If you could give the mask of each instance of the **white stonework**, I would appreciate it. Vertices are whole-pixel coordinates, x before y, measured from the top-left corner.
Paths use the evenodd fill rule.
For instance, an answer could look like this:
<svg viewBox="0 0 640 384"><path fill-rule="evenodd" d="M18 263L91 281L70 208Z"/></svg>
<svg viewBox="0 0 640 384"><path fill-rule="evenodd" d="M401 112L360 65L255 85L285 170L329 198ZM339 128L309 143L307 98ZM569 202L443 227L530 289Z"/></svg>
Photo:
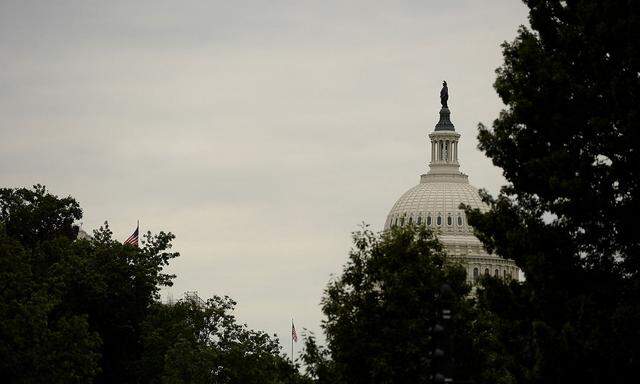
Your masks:
<svg viewBox="0 0 640 384"><path fill-rule="evenodd" d="M458 152L458 141L460 137L449 120L450 111L443 107L440 113L440 120L434 132L428 135L431 142L429 173L421 175L420 183L407 191L398 199L389 213L385 225L385 230L397 225L415 224L428 226L436 231L449 256L461 262L466 267L468 280L471 284L484 274L497 275L504 278L519 279L519 270L512 260L506 260L494 255L487 253L480 241L473 235L473 230L467 223L465 212L459 208L461 203L485 211L489 208L481 199L476 188L469 184L468 176L459 171Z"/></svg>

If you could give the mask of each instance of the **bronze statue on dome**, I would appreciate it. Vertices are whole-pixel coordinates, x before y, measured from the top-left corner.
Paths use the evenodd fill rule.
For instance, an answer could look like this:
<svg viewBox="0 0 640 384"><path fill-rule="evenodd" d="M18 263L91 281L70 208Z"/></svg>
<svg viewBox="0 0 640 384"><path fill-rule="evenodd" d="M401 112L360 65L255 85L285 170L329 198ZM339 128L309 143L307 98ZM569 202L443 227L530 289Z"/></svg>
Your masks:
<svg viewBox="0 0 640 384"><path fill-rule="evenodd" d="M446 81L443 81L443 87L441 90L440 94L441 104L443 108L448 108L447 101L448 103L448 97L449 97L447 84Z"/></svg>

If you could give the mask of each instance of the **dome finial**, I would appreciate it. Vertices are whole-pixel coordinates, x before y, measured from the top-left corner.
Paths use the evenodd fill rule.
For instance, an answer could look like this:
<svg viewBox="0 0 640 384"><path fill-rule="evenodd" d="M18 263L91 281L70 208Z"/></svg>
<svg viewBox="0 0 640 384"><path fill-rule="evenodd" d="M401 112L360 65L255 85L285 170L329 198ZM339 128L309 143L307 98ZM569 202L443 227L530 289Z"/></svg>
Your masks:
<svg viewBox="0 0 640 384"><path fill-rule="evenodd" d="M436 123L435 131L454 131L455 128L450 119L450 111L448 108L448 100L449 96L447 82L443 80L443 86L440 92L440 98L442 107L440 111L440 118L437 124Z"/></svg>
<svg viewBox="0 0 640 384"><path fill-rule="evenodd" d="M449 98L447 83L446 81L443 81L443 86L440 92L440 94L441 104L443 108L448 108L447 101L448 103L448 96Z"/></svg>

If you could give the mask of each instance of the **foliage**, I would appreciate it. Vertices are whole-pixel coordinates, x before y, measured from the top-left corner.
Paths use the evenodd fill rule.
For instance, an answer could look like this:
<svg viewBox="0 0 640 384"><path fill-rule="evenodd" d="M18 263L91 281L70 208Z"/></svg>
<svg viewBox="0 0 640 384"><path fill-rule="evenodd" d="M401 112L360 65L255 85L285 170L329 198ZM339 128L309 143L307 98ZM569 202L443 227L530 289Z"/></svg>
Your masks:
<svg viewBox="0 0 640 384"><path fill-rule="evenodd" d="M555 1L529 0L531 30L522 27L514 41L503 45L504 65L497 70L496 90L507 107L489 129L480 125L478 146L503 170L508 183L497 198L483 196L492 208L489 213L469 212L470 222L485 245L501 256L515 260L526 276L526 283L505 285L497 282L486 285L479 302L494 316L499 337L511 364L510 372L521 383L551 383L558 382L608 383L633 381L640 361L639 299L640 295L640 237L635 222L639 211L640 132L637 125L640 114L640 6L634 1Z"/></svg>
<svg viewBox="0 0 640 384"><path fill-rule="evenodd" d="M263 332L250 330L247 326L238 324L232 312L236 303L228 297L215 296L205 302L196 295L189 295L174 304L155 304L153 313L144 324L144 338L143 342L145 353L143 366L145 370L143 377L145 382L154 383L266 383L295 383L301 380L295 369L281 354L278 339Z"/></svg>
<svg viewBox="0 0 640 384"><path fill-rule="evenodd" d="M73 251L74 245L72 241L78 229L71 224L82 215L77 203L71 198L60 199L48 194L43 187L37 186L34 190L22 189L0 189L0 376L5 382L26 383L39 383L45 378L52 383L85 382L99 373L99 355L97 351L101 344L98 334L91 328L86 313L69 311L64 303L67 298L67 286L74 283L57 272L69 268L77 268L78 260Z"/></svg>
<svg viewBox="0 0 640 384"><path fill-rule="evenodd" d="M171 251L172 233L145 234L141 248L124 245L114 239L107 223L86 240L76 240L78 229L74 223L81 218L82 212L73 197L59 198L48 193L44 187L36 186L32 189L0 189L0 376L6 383L135 383L285 383L298 378L293 365L280 355L277 339L237 324L231 313L235 304L230 298L215 297L205 303L188 299L169 305L159 303L159 288L172 284L173 275L163 273L163 269L179 253Z"/></svg>
<svg viewBox="0 0 640 384"><path fill-rule="evenodd" d="M487 338L478 332L483 328L482 322L473 321L476 316L469 298L470 288L467 284L464 268L454 262L447 261L442 246L430 231L424 227L405 226L377 235L366 228L354 234L354 246L341 275L329 283L322 302L325 318L323 325L327 340L327 349L319 348L312 336L307 338L303 360L308 372L317 382L372 383L427 383L435 370L435 362L428 357L437 346L433 326L442 322L440 313L446 306L452 310L453 318L446 326L446 334L451 341L451 345L442 347L447 350L450 372L455 372L458 379L473 377L480 380L492 374L482 370L485 353L480 351ZM446 304L440 288L446 283L451 287L452 294Z"/></svg>
<svg viewBox="0 0 640 384"><path fill-rule="evenodd" d="M306 369L306 375L313 380L313 383L320 384L326 384L341 383L345 382L337 368L335 363L331 358L330 350L318 344L314 334L305 330L302 335L304 342L303 352L300 357L302 363Z"/></svg>

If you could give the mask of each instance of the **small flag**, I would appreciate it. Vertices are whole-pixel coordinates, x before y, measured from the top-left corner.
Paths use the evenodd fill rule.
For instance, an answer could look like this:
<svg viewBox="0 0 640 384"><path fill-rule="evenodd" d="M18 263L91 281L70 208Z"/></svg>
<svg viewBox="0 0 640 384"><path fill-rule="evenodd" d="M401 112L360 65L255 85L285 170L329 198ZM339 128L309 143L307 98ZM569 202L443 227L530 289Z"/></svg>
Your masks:
<svg viewBox="0 0 640 384"><path fill-rule="evenodd" d="M139 233L139 221L135 230L132 234L132 235L123 242L123 245L127 244L136 247L138 247Z"/></svg>
<svg viewBox="0 0 640 384"><path fill-rule="evenodd" d="M293 323L293 320L292 323L292 340L296 342L298 341L298 338L297 333L295 327Z"/></svg>

